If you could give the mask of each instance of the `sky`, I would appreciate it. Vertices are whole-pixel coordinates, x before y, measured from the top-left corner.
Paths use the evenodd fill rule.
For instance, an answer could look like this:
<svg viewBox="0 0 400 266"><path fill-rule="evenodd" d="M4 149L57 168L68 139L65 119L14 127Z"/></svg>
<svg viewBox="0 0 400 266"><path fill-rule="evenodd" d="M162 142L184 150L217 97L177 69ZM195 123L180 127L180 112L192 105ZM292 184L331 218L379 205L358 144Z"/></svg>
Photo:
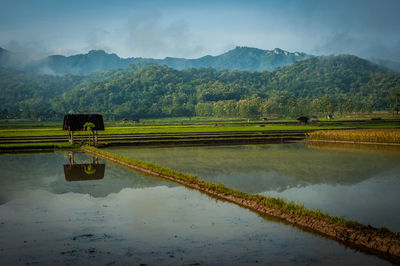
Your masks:
<svg viewBox="0 0 400 266"><path fill-rule="evenodd" d="M400 0L263 0L230 1L224 0L129 0L0 0L0 46L11 51L27 53L37 58L53 54L69 55L88 52L93 49L100 49L117 54L121 57L146 57L157 58L172 57L197 58L206 55L218 55L240 45L268 50L279 48L292 52L297 51L315 55L352 54L365 58L376 58L400 62Z"/></svg>

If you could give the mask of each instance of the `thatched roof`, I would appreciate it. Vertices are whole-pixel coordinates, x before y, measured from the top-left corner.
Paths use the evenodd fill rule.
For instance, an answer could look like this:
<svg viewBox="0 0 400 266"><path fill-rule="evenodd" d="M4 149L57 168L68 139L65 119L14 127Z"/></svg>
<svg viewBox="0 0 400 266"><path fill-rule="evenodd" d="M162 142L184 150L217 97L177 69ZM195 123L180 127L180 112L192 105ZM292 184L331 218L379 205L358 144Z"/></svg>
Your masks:
<svg viewBox="0 0 400 266"><path fill-rule="evenodd" d="M90 122L94 124L95 126L94 130L104 130L104 124L102 115L98 114L69 114L64 116L63 129L64 130L76 131L80 131L84 130L83 127L85 123Z"/></svg>
<svg viewBox="0 0 400 266"><path fill-rule="evenodd" d="M105 164L66 164L65 166L64 164L64 169L65 179L68 181L76 181L97 180L102 179L104 178L105 168Z"/></svg>
<svg viewBox="0 0 400 266"><path fill-rule="evenodd" d="M308 117L303 116L296 119L297 120L302 123L307 123L309 119Z"/></svg>

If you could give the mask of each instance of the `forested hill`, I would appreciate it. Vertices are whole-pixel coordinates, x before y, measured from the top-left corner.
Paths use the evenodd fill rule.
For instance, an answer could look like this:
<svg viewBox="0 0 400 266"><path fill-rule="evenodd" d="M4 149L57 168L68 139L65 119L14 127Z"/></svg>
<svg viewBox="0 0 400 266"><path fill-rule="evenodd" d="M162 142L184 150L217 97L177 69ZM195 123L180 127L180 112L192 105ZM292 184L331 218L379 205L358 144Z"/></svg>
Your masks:
<svg viewBox="0 0 400 266"><path fill-rule="evenodd" d="M93 50L86 54L81 54L70 56L53 55L40 60L30 60L28 55L13 53L0 48L0 66L15 68L30 73L42 74L63 75L70 74L77 75L109 70L128 67L129 64L150 64L165 65L180 70L190 68L194 68L211 67L219 70L223 69L236 70L255 70L259 71L263 70L272 71L276 68L292 64L296 61L302 60L308 57L306 54L297 52L291 53L277 48L273 50L263 50L255 48L243 47L237 47L221 55L213 56L206 56L196 59L189 59L168 57L164 59L138 58L121 58L114 54L109 54L101 50Z"/></svg>
<svg viewBox="0 0 400 266"><path fill-rule="evenodd" d="M84 88L94 82L97 82L112 77L116 77L131 73L134 69L125 69L113 70L102 72L93 73L85 76L79 75L68 75L62 76L46 75L28 74L24 72L16 70L0 67L0 118L30 118L53 119L60 116L59 110L53 110L49 101L55 97L74 89Z"/></svg>
<svg viewBox="0 0 400 266"><path fill-rule="evenodd" d="M128 74L93 83L82 89L75 89L51 100L53 109L64 113L71 109L83 112L99 112L112 119L172 116L233 116L254 117L275 114L285 117L291 117L321 113L364 111L389 108L391 104L390 93L394 91L400 91L400 76L356 56L313 57L271 72L219 71L210 68L184 70L180 71L164 66L150 66L135 70Z"/></svg>
<svg viewBox="0 0 400 266"><path fill-rule="evenodd" d="M78 112L98 112L104 114L107 119L183 116L257 117L275 114L281 117L293 117L301 115L310 115L325 113L381 110L393 107L394 100L389 97L395 92L400 92L400 75L387 70L367 61L354 56L344 55L342 56L312 57L271 72L264 71L260 72L217 70L209 68L178 70L164 66L153 65L143 66L133 65L127 68L96 73L85 76L58 76L26 74L22 72L0 68L0 118L60 119L63 115L71 110Z"/></svg>

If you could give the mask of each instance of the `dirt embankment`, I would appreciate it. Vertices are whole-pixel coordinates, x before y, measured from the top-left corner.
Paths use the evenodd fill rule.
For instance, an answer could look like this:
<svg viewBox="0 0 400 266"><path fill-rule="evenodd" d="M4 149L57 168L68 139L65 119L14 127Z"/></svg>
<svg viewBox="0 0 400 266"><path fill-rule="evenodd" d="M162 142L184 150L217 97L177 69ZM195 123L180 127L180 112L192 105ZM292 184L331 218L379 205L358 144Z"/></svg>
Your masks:
<svg viewBox="0 0 400 266"><path fill-rule="evenodd" d="M238 205L252 210L258 213L275 217L283 220L301 228L308 229L338 241L354 248L370 253L374 254L396 264L400 264L400 234L378 229L372 227L368 227L361 229L348 227L329 222L315 217L307 216L293 213L289 213L282 210L268 207L259 201L246 199L217 191L203 186L166 175L116 159L116 158L89 150L82 147L82 150L86 152L141 172L166 179L185 186L186 187L198 190L209 195L234 203Z"/></svg>

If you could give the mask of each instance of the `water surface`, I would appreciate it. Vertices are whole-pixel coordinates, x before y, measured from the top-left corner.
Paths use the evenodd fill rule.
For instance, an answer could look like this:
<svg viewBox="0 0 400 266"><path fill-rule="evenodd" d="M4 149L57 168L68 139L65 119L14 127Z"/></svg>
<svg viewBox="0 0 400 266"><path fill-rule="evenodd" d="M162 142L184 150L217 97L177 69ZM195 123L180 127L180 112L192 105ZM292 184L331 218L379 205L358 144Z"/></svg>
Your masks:
<svg viewBox="0 0 400 266"><path fill-rule="evenodd" d="M78 176L69 179L64 170L66 165L70 165L68 153L54 153L56 154L0 155L1 170L0 175L0 260L3 265L25 265L29 264L52 265L78 264L85 265L116 265L139 264L161 265L196 264L207 265L288 264L325 264L378 265L387 263L379 258L361 253L345 247L334 241L302 231L295 227L261 217L247 210L232 204L214 199L198 192L155 178L143 175L102 160L96 161L84 154L75 154L75 164L85 165L86 172L80 180ZM87 177L95 170L86 166L94 162L105 165L104 177L100 175L91 180Z"/></svg>
<svg viewBox="0 0 400 266"><path fill-rule="evenodd" d="M163 166L187 173L196 174L202 179L215 183L222 183L226 185L246 192L277 196L300 203L304 203L306 207L321 210L333 215L341 216L378 227L385 226L394 231L400 231L400 155L400 149L395 147L347 145L332 145L297 143L293 144L246 145L236 146L152 148L108 148L109 151L130 157L154 162Z"/></svg>

